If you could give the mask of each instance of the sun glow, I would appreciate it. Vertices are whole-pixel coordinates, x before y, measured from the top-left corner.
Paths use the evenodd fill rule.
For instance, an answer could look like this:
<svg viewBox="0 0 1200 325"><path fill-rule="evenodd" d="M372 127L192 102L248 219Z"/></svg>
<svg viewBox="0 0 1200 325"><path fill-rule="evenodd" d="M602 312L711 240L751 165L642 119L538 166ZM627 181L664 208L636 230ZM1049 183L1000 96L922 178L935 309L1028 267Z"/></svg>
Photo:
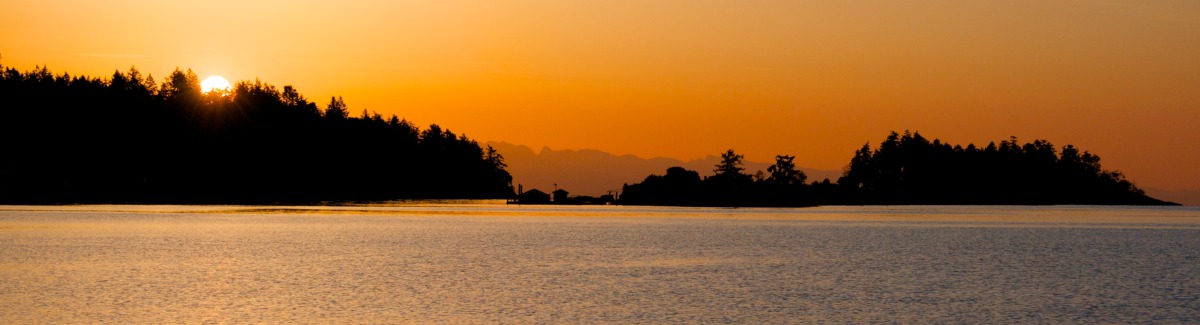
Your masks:
<svg viewBox="0 0 1200 325"><path fill-rule="evenodd" d="M215 90L228 90L232 87L228 80L220 76L215 75L209 77L202 81L200 85L202 91L206 93Z"/></svg>

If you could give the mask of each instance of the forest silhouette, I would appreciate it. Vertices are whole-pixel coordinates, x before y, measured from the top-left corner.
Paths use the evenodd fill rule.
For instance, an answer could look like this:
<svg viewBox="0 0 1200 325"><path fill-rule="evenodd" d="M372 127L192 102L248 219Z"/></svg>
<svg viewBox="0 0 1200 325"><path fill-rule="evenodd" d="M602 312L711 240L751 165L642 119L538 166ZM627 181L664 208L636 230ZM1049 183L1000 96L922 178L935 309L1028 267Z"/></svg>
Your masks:
<svg viewBox="0 0 1200 325"><path fill-rule="evenodd" d="M434 124L422 129L394 115L387 118L365 110L355 118L341 97L333 97L323 110L289 85L281 89L258 81L237 83L232 88L202 92L196 75L190 70L175 69L158 84L152 76L144 76L135 68L115 73L108 79L52 73L43 66L27 72L0 66L0 100L4 101L0 123L0 203L304 203L415 198L507 198L514 194L503 157L493 149Z"/></svg>
<svg viewBox="0 0 1200 325"><path fill-rule="evenodd" d="M1151 205L1174 204L1149 197L1118 172L1101 169L1100 157L1067 144L1059 151L1046 139L1020 144L1015 137L997 143L993 142L981 149L972 144L965 147L944 143L937 139L930 141L918 133L906 131L903 135L893 132L874 150L867 143L856 152L840 178L834 182L828 179L806 183L806 174L795 169L794 156L780 155L766 172L745 173L741 166L743 157L730 150L722 154L722 162L715 167L713 176L701 178L697 172L678 167L669 168L664 175L650 175L641 182L624 186L619 203L633 205L724 206L780 206L912 204L1022 205L1079 204L1114 205Z"/></svg>
<svg viewBox="0 0 1200 325"><path fill-rule="evenodd" d="M160 83L134 69L115 71L109 79L53 73L43 66L24 72L0 65L0 188L0 203L308 203L426 198L521 198L514 191L504 158L495 150L434 124L422 129L394 115L387 118L366 110L354 118L342 97L332 97L323 110L289 85L280 89L257 80L237 82L232 88L203 92L193 71L176 69ZM1121 174L1101 169L1098 156L1068 145L1059 150L1043 139L1020 145L1015 137L981 148L948 144L906 131L903 135L893 132L874 150L867 143L855 153L840 179L808 182L807 175L796 169L795 156L781 155L764 171L748 174L742 166L743 156L728 149L710 177L679 167L668 168L664 175L650 175L639 183L625 185L619 196L570 200L564 191L556 191L556 202L603 202L636 205L722 206L794 206L862 204L1171 204L1148 197Z"/></svg>

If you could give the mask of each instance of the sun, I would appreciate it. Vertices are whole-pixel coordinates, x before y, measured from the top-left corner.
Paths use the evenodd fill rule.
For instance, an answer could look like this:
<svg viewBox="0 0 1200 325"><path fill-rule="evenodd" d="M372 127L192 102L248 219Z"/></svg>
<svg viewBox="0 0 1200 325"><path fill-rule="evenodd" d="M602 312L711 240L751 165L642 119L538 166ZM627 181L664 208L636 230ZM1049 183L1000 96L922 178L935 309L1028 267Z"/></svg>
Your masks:
<svg viewBox="0 0 1200 325"><path fill-rule="evenodd" d="M229 81L222 77L217 75L209 77L202 81L200 85L202 92L207 93L215 89L224 90L228 90L232 87Z"/></svg>

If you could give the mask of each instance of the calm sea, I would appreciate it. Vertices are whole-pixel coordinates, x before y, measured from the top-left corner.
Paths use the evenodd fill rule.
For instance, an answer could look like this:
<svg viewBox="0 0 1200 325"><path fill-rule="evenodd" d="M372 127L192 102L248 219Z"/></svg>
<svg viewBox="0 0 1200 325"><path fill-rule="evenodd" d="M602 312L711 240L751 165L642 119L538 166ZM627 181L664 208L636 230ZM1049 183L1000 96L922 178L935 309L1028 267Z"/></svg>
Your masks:
<svg viewBox="0 0 1200 325"><path fill-rule="evenodd" d="M325 207L184 206L0 206L0 323L868 323L1200 323L1200 209L1124 207L826 207L795 209L737 209L594 206L508 206L491 202L403 202L386 205Z"/></svg>

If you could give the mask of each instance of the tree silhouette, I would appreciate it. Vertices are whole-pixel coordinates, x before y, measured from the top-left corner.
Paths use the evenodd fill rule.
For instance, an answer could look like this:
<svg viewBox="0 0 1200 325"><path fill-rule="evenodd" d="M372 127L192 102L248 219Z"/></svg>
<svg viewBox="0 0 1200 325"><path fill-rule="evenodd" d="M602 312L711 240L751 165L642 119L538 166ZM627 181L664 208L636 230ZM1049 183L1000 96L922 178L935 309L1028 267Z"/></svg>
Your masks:
<svg viewBox="0 0 1200 325"><path fill-rule="evenodd" d="M181 102L193 101L199 98L201 91L199 79L191 69L186 70L186 72L182 71L177 67L167 78L160 87L159 94L167 100Z"/></svg>
<svg viewBox="0 0 1200 325"><path fill-rule="evenodd" d="M721 154L721 162L715 166L714 172L718 175L730 175L728 176L740 175L744 169L742 166L744 156L736 154L732 148Z"/></svg>
<svg viewBox="0 0 1200 325"><path fill-rule="evenodd" d="M345 120L348 118L349 114L347 107L344 101L341 96L331 97L330 102L324 112L325 117L331 120Z"/></svg>
<svg viewBox="0 0 1200 325"><path fill-rule="evenodd" d="M797 170L793 161L796 156L776 155L776 160L774 165L768 167L767 171L771 174L766 180L766 182L773 185L790 186L804 183L807 179L807 175L801 171Z"/></svg>

